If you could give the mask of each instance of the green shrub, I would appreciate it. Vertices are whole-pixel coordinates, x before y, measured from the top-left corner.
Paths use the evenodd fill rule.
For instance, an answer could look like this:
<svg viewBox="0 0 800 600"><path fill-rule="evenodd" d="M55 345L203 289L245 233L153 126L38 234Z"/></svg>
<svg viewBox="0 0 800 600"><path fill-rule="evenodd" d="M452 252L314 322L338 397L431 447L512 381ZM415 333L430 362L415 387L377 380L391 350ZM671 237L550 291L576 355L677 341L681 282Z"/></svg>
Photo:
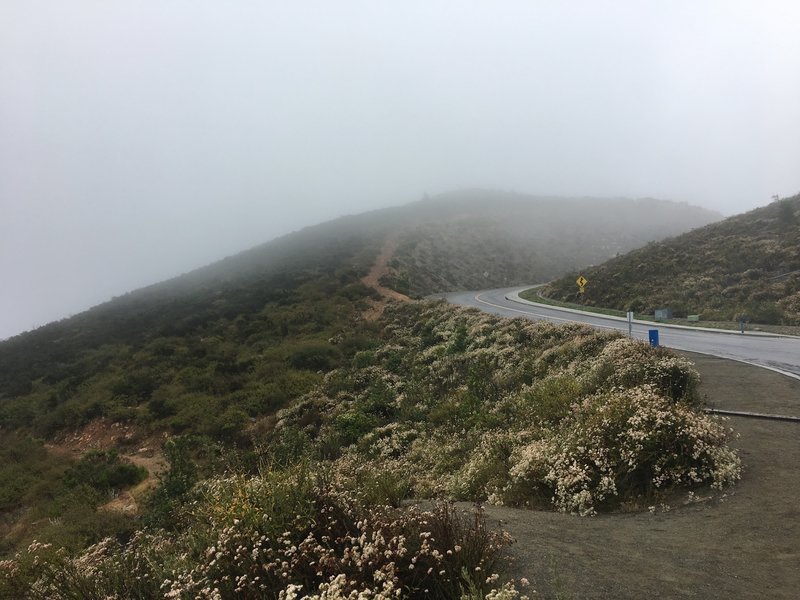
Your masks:
<svg viewBox="0 0 800 600"><path fill-rule="evenodd" d="M372 468L368 467L357 470L354 478L353 487L357 492L362 501L369 505L386 505L398 508L402 505L403 501L410 497L412 486L407 475L388 468Z"/></svg>
<svg viewBox="0 0 800 600"><path fill-rule="evenodd" d="M65 474L65 483L70 487L87 486L102 494L106 494L132 486L144 480L147 476L147 470L121 458L115 448L107 451L93 450L88 452L72 467Z"/></svg>
<svg viewBox="0 0 800 600"><path fill-rule="evenodd" d="M582 386L575 377L567 374L562 374L549 377L535 382L522 396L519 409L524 412L532 422L545 426L555 426L571 413L571 405L580 399L583 391Z"/></svg>
<svg viewBox="0 0 800 600"><path fill-rule="evenodd" d="M340 414L334 419L333 426L334 430L338 435L339 442L343 446L347 446L356 443L368 432L378 425L379 422L376 416L362 412L358 410L351 410Z"/></svg>
<svg viewBox="0 0 800 600"><path fill-rule="evenodd" d="M199 468L192 455L197 446L197 441L187 437L173 437L164 444L164 455L168 463L168 470L161 475L159 485L149 497L147 503L147 520L150 524L166 528L176 528L179 524L175 517L175 511L182 506L191 490L199 478Z"/></svg>
<svg viewBox="0 0 800 600"><path fill-rule="evenodd" d="M456 328L446 352L452 354L459 354L464 352L467 348L468 338L467 329L465 325L461 325Z"/></svg>
<svg viewBox="0 0 800 600"><path fill-rule="evenodd" d="M358 369L362 369L369 366L376 364L376 356L374 351L359 351L354 355L352 363L353 368Z"/></svg>
<svg viewBox="0 0 800 600"><path fill-rule="evenodd" d="M291 353L289 358L289 362L293 368L317 371L325 371L331 369L337 362L340 356L339 350L335 347L325 343L321 343L307 342L295 348Z"/></svg>
<svg viewBox="0 0 800 600"><path fill-rule="evenodd" d="M294 464L306 459L314 453L314 446L310 437L301 427L290 425L276 430L270 438L266 451L267 458L273 464L281 466L286 466Z"/></svg>
<svg viewBox="0 0 800 600"><path fill-rule="evenodd" d="M237 406L230 406L214 418L211 431L210 432L215 439L226 441L234 441L238 439L244 439L244 430L251 420L250 416L241 408Z"/></svg>
<svg viewBox="0 0 800 600"><path fill-rule="evenodd" d="M51 455L41 442L20 433L0 430L0 505L0 512L7 513L23 507L34 505L43 499L52 498L60 490L64 472L68 469L72 461L63 457Z"/></svg>

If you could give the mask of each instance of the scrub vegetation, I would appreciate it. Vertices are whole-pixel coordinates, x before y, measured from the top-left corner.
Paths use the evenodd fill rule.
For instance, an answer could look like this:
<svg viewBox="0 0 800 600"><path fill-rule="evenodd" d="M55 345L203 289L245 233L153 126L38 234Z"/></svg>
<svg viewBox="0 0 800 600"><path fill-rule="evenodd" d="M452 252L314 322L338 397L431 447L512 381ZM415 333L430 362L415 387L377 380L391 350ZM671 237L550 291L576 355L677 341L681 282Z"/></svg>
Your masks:
<svg viewBox="0 0 800 600"><path fill-rule="evenodd" d="M0 475L7 484L0 489L0 597L23 598L304 598L514 598L526 593L524 581L505 581L500 571L511 538L488 526L480 508L466 513L452 501L467 500L591 515L603 511L646 507L677 490L727 487L739 477L739 460L727 446L724 425L700 412L696 371L671 353L578 326L563 327L500 319L435 303L388 304L364 279L388 238L398 244L388 283L408 282L412 294L472 285L475 268L488 283L522 282L585 256L566 246L559 258L539 256L538 246L517 244L522 198L499 195L493 198L519 208L514 219L475 226L488 202L477 193L346 218L305 230L164 283L133 292L86 312L0 343ZM699 214L694 209L663 203L651 223L653 235ZM598 237L585 239L580 252L608 253L610 230L598 223ZM167 464L163 473L143 469L142 451L153 452ZM117 510L119 497L136 492L136 504L130 512ZM467 251L465 232L475 228L474 245ZM502 250L508 245L523 248L509 256Z"/></svg>
<svg viewBox="0 0 800 600"><path fill-rule="evenodd" d="M686 360L636 341L586 328L496 318L438 303L421 303L396 307L382 318L383 332L372 349L359 351L294 403L246 429L252 444L226 457L225 467L203 475L188 437L176 437L166 446L170 467L135 533L105 537L83 552L69 553L49 543L33 542L0 564L5 590L30 598L113 597L221 598L244 597L318 598L461 597L516 597L523 582L502 582L498 569L511 538L488 527L480 511L465 515L449 502L458 499L551 509L585 515L626 506L646 509L676 489L723 488L739 479L740 460L726 445L727 431L720 421L699 411L698 375ZM429 500L428 510L408 501ZM105 462L102 454L84 460Z"/></svg>
<svg viewBox="0 0 800 600"><path fill-rule="evenodd" d="M9 475L3 479L0 529L3 553L25 545L34 539L75 550L109 535L126 536L133 531L138 514L121 514L101 508L117 495L141 479L128 457L142 447L160 448L164 439L184 435L203 476L217 469L221 448L250 447L248 428L257 417L273 413L318 385L324 372L348 363L356 353L372 346L375 327L359 318L376 292L359 282L380 246L369 238L338 239L336 226L328 234L290 238L174 280L132 293L71 318L0 343L0 433L10 440L0 458L0 468ZM100 443L89 438L81 448L68 443L78 431L105 429L114 432L117 425L129 433ZM174 478L168 484L177 488L182 484Z"/></svg>
<svg viewBox="0 0 800 600"><path fill-rule="evenodd" d="M477 191L443 195L416 206L418 220L410 224L398 237L398 249L391 264L392 271L385 279L385 284L405 294L420 297L439 292L519 285L548 281L582 265L598 264L614 256L667 236L674 235L717 220L719 215L701 208L653 199L533 198L512 194Z"/></svg>
<svg viewBox="0 0 800 600"><path fill-rule="evenodd" d="M697 313L703 321L737 321L744 316L749 322L779 325L800 325L800 196L795 196L664 241L651 243L644 247L613 259L599 266L580 270L590 283L580 301L588 305L653 314L656 309L670 307L675 318ZM549 285L544 291L545 296L564 301L577 301L575 280L579 271L574 271Z"/></svg>
<svg viewBox="0 0 800 600"><path fill-rule="evenodd" d="M586 515L621 506L649 503L672 488L711 485L721 489L739 476L739 459L725 446L726 430L717 420L699 411L698 375L687 360L637 341L577 325L563 326L497 318L444 305L423 304L399 308L387 324L392 337L374 351L358 356L353 365L328 374L323 384L291 407L278 413L268 448L303 447L302 455L328 460L345 473L370 473L378 480L368 483L387 501L398 505L406 496L417 498L439 497L546 508Z"/></svg>

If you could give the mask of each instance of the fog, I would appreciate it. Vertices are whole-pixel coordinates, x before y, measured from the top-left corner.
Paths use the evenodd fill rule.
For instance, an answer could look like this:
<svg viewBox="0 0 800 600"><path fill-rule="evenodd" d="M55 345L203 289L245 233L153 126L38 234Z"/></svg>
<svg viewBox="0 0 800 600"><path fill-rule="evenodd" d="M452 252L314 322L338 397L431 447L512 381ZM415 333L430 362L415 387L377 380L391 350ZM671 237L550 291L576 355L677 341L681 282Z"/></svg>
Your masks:
<svg viewBox="0 0 800 600"><path fill-rule="evenodd" d="M287 232L343 214L418 200L424 194L477 186L537 194L655 197L689 202L731 214L768 203L773 194L792 195L800 189L800 5L795 2L602 2L321 1L317 2L3 0L0 13L0 339L76 312L129 290L184 272Z"/></svg>

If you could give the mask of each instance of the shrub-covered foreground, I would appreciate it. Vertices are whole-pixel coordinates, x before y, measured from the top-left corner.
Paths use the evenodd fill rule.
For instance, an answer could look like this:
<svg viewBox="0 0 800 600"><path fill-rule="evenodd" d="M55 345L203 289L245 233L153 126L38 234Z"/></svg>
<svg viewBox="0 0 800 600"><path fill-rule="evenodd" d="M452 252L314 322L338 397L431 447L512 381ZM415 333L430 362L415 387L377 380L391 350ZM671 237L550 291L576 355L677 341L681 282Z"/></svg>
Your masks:
<svg viewBox="0 0 800 600"><path fill-rule="evenodd" d="M430 511L412 507L402 509L372 504L351 480L330 477L322 470L312 474L304 464L285 469L263 471L257 476L234 476L208 480L195 487L186 506L176 514L176 531L154 530L141 531L125 544L107 538L75 558L48 545L35 543L9 560L0 562L0 588L8 597L41 599L192 598L206 599L243 598L385 599L404 597L429 598L460 598L464 593L497 598L517 598L517 593L511 583L497 589L495 569L509 540L508 535L488 529L480 509L471 514L458 511L451 503L438 502Z"/></svg>
<svg viewBox="0 0 800 600"><path fill-rule="evenodd" d="M274 448L309 447L319 456L335 459L335 468L346 473L374 473L370 485L395 502L407 494L418 497L446 496L516 505L551 505L559 510L587 515L626 502L642 503L671 488L710 485L718 489L737 480L740 472L740 460L726 445L726 430L718 419L699 411L698 375L689 362L667 350L580 325L561 325L504 319L444 305L425 304L401 308L386 325L388 342L377 350L356 355L353 367L332 372L318 389L293 407L281 412L272 437Z"/></svg>
<svg viewBox="0 0 800 600"><path fill-rule="evenodd" d="M384 316L385 340L379 347L355 353L349 366L328 372L320 386L287 409L253 424L250 433L261 453L243 457L242 466L260 460L260 466L201 480L185 454L168 452L172 468L151 500L150 524L128 540L108 539L76 555L37 542L0 565L0 596L27 598L283 598L516 598L520 594L511 583L499 586L496 570L509 537L488 528L479 508L472 514L457 512L450 498L553 508L586 516L624 504L645 507L669 490L727 486L740 477L740 459L726 445L727 432L719 420L700 411L697 373L685 359L627 338L577 325L560 326L499 318L430 302L400 307ZM429 511L403 500L432 498Z"/></svg>

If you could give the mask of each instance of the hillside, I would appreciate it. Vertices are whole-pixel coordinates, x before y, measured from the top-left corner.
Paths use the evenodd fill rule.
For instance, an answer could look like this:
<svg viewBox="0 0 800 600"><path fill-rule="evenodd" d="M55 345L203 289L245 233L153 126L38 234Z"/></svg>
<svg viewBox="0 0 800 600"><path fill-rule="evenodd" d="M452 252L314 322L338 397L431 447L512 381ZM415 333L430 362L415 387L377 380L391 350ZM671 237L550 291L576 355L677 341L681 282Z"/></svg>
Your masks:
<svg viewBox="0 0 800 600"><path fill-rule="evenodd" d="M0 428L28 427L42 436L101 417L166 426L177 431L190 425L195 430L219 411L203 411L200 421L183 409L182 397L235 398L223 401L224 406L248 407L245 412L269 410L306 389L315 378L307 373L310 360L316 368L333 366L362 342L348 342L346 332L352 332L376 291L361 283L387 239L397 246L383 281L400 292L419 295L459 288L516 284L547 279L575 267L712 219L714 215L702 209L662 201L537 198L498 192L476 191L445 195L404 206L342 218L292 234L166 282L135 291L75 316L0 343ZM303 376L272 375L288 366L302 366ZM247 399L266 379L274 391ZM325 356L306 360L300 355L315 351ZM199 428L210 433L217 427L210 424ZM344 339L344 346L329 339Z"/></svg>
<svg viewBox="0 0 800 600"><path fill-rule="evenodd" d="M651 199L630 200L626 199L530 197L515 194L475 190L456 194L444 194L429 201L413 205L417 219L406 223L399 236L397 251L390 265L394 270L385 282L399 291L419 297L438 292L518 285L549 280L577 267L599 263L619 253L717 220L719 215L697 207Z"/></svg>
<svg viewBox="0 0 800 600"><path fill-rule="evenodd" d="M552 278L571 268L598 261L622 251L713 221L716 214L683 204L652 200L540 198L492 191L472 191L444 195L403 206L341 218L291 234L171 280L129 293L85 312L0 343L0 401L30 393L34 382L46 376L46 382L77 381L67 365L77 365L83 352L92 351L85 359L95 365L104 364L99 355L111 355L121 346L134 351L155 340L183 339L215 333L225 340L232 332L229 325L236 320L238 329L264 331L266 321L286 334L286 320L299 319L307 330L311 325L303 318L280 314L289 306L303 302L301 289L316 288L315 301L325 302L325 294L365 299L372 293L358 282L367 272L388 238L397 245L384 281L396 290L420 296L447 290L530 283ZM327 309L311 319L330 321ZM268 320L257 316L262 312L271 314Z"/></svg>
<svg viewBox="0 0 800 600"><path fill-rule="evenodd" d="M577 324L564 326L500 318L439 303L404 303L381 316L382 333L375 347L357 353L350 364L330 372L319 386L286 409L258 421L251 434L262 446L202 479L186 449L186 438L175 438L165 445L171 465L150 504L149 526L132 535L108 537L72 557L45 543L32 544L0 564L0 596L55 600L79 597L262 598L518 598L517 585L524 589L526 581L502 582L510 536L489 526L481 510L465 513L445 499L455 498L589 515L623 506L628 513L696 489L712 495L739 480L740 460L727 445L727 427L699 410L698 375L687 361L659 348Z"/></svg>
<svg viewBox="0 0 800 600"><path fill-rule="evenodd" d="M159 525L171 520L169 495L233 464L252 471L276 414L329 381L330 373L365 360L379 344L391 344L391 324L379 319L387 302L370 273L379 254L388 264L385 280L404 291L419 294L451 288L535 281L575 265L645 241L713 219L712 213L683 205L653 201L541 199L491 191L445 195L401 207L346 217L300 231L165 282L137 290L75 316L0 342L0 433L9 450L0 455L0 476L14 483L0 493L0 554L7 553L36 538L77 550L110 534L124 540L143 516ZM163 464L194 465L190 473L167 474L154 494L149 493ZM277 446L292 448L302 439L283 439ZM114 504L131 508L124 514L105 508ZM583 230L573 219L582 213Z"/></svg>
<svg viewBox="0 0 800 600"><path fill-rule="evenodd" d="M317 236L301 233L171 281L131 293L79 315L0 343L0 438L10 446L0 457L0 477L13 483L0 489L0 554L38 538L76 549L109 535L124 536L132 533L138 509L123 514L99 509L139 481L134 464L159 464L163 441L175 436L189 436L192 455L202 454L209 470L221 447L253 447L247 427L256 416L270 414L318 385L324 372L350 361L354 353L370 346L376 331L359 316L370 307L375 291L360 283L381 243L366 236L340 237L335 226ZM124 505L135 507L147 499L140 496ZM158 470L154 467L148 475L155 485Z"/></svg>
<svg viewBox="0 0 800 600"><path fill-rule="evenodd" d="M659 308L670 307L677 318L698 313L702 320L737 320L743 315L753 323L800 325L800 194L660 242L655 242L594 267L579 270L589 281L584 298L577 298L575 280L580 272L576 270L549 285L544 292L545 296L564 301L579 301L587 305L650 313Z"/></svg>

